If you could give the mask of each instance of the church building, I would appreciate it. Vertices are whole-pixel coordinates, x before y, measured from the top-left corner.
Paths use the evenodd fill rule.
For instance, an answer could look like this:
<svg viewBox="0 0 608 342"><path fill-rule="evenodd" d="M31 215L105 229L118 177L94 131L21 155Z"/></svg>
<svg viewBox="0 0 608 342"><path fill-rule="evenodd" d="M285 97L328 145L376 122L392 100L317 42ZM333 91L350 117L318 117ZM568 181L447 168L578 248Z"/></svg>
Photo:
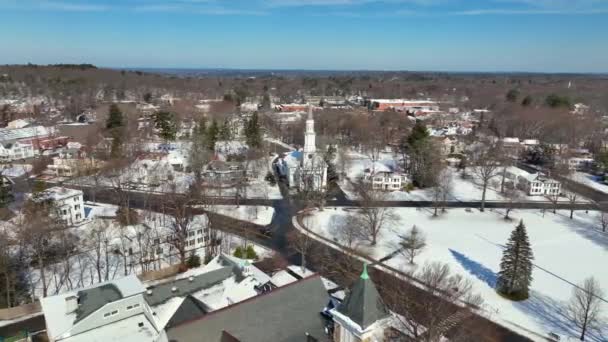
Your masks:
<svg viewBox="0 0 608 342"><path fill-rule="evenodd" d="M278 162L278 169L281 176L285 177L288 183L290 188L297 188L301 190L314 191L325 191L327 184L327 164L324 160L322 155L317 153L316 148L316 135L314 129L314 120L312 110L312 106L309 106L309 111L306 123L305 140L303 149L298 151L294 151L288 154Z"/></svg>
<svg viewBox="0 0 608 342"><path fill-rule="evenodd" d="M374 284L370 278L367 271L367 265L364 263L364 268L360 277L355 283L344 300L338 307L331 310L331 314L334 322L333 335L334 342L380 342L385 340L385 337L391 324L391 315L382 300Z"/></svg>

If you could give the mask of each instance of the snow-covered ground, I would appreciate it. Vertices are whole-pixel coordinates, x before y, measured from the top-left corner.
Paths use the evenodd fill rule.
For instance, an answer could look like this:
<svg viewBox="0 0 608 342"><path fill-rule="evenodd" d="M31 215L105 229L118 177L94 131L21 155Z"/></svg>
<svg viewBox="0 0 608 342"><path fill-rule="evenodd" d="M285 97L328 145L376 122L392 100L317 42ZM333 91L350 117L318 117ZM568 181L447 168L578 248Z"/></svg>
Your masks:
<svg viewBox="0 0 608 342"><path fill-rule="evenodd" d="M453 271L468 276L474 283L474 290L485 298L485 309L491 318L512 323L511 328L519 326L545 336L550 332L564 336L576 336L578 332L564 315L575 284L581 283L586 277L596 276L604 291L604 299L608 299L608 271L604 271L608 262L608 234L598 230L597 212L575 211L574 220L569 220L569 211L560 211L556 214L534 210L519 210L511 212L512 221L504 221L504 210L480 212L476 210L452 209L435 219L429 209L395 208L394 211L400 218L381 232L377 246L373 248L363 244L362 249L368 251L373 258L381 258L396 250L398 238L415 224L426 236L427 248L414 260L418 266L431 261L447 263ZM498 295L494 289L503 248L519 219L524 220L535 257L531 297L523 302L512 302ZM342 208L327 208L321 212L315 212L311 218L305 220L305 224L315 232L330 239L334 239L332 228L347 215L353 215L353 211ZM600 334L594 333L587 336L590 341L608 341L608 303L604 303L604 318ZM409 266L401 254L387 261L387 265L409 272L417 266Z"/></svg>
<svg viewBox="0 0 608 342"><path fill-rule="evenodd" d="M66 261L50 265L45 268L45 276L48 294L50 295L94 284L104 280L107 272L107 279L114 279L129 274L161 269L179 263L179 257L176 251L165 254L154 261L146 262L142 265L139 261L139 250L151 250L157 248L153 240L158 237L162 241L164 236L171 233L170 227L173 220L171 216L158 213L137 210L142 224L122 227L114 220L101 218L115 217L117 206L87 202L85 206L89 218L88 222L73 229L73 233L79 237L79 250ZM232 234L217 231L217 238L221 239L221 243L217 251L232 254L238 246L252 245L260 259L271 255L272 251ZM35 296L41 296L43 287L42 274L38 268L30 268L28 280ZM195 215L191 223L193 232L208 225L206 215ZM193 250L204 261L206 247L197 243L194 249L188 249L188 256ZM260 222L273 216L262 212L273 212L273 208L265 209L260 206L259 217ZM132 250L134 254L124 253L114 253L115 250ZM170 251L168 244L161 242L160 247ZM229 211L228 205L219 210ZM108 242L107 253L103 240ZM242 213L248 213L244 208Z"/></svg>
<svg viewBox="0 0 608 342"><path fill-rule="evenodd" d="M212 206L206 206L205 209L215 213L223 215L240 220L254 223L260 225L266 225L270 224L274 215L274 208L269 206L246 206L242 205L238 207L234 205L214 205Z"/></svg>
<svg viewBox="0 0 608 342"><path fill-rule="evenodd" d="M156 159L152 158L139 159L123 169L120 173L111 177L93 176L82 177L63 182L80 186L102 186L127 189L131 191L149 192L158 194L175 192L182 193L186 192L194 181L194 174L175 170L172 165L187 165L187 159L183 150L171 150L168 154ZM265 178L273 157L269 157L257 160L250 164L259 166L259 171L254 178L250 179L246 186L239 191L240 196L244 198L269 199L282 199L278 184L270 185ZM235 197L238 191L234 186L224 188L209 188L207 192L208 196L229 197ZM150 143L148 149L154 150L156 145Z"/></svg>
<svg viewBox="0 0 608 342"><path fill-rule="evenodd" d="M472 174L471 170L467 170L467 178L463 179L460 172L452 167L448 167L452 180L452 191L448 197L448 201L480 201L482 196L482 190L481 181ZM348 199L355 200L359 197L355 190L353 183L356 183L363 175L364 170L371 167L372 163L368 156L352 151L348 153L345 171L347 179L340 179L340 187L345 193ZM386 201L402 201L433 200L432 189L416 189L409 192L403 190L386 192ZM491 180L486 192L486 200L491 201L506 201L508 199L500 193L500 185L501 177L498 175ZM380 153L380 159L378 162L391 168L400 171L400 167L399 163L391 153ZM545 196L529 196L520 190L520 201L549 201ZM558 201L565 202L569 200L565 197L560 197ZM579 197L576 202L586 202L586 199ZM608 192L608 186L605 186L607 194ZM340 164L338 160L338 169Z"/></svg>
<svg viewBox="0 0 608 342"><path fill-rule="evenodd" d="M280 140L268 137L264 137L264 140L268 142L273 143L282 147L288 150L289 151L294 151L295 149L294 147L281 141Z"/></svg>
<svg viewBox="0 0 608 342"><path fill-rule="evenodd" d="M604 193L608 193L608 186L602 181L601 177L592 175L588 173L582 172L573 172L570 178L576 182L581 183L594 189Z"/></svg>

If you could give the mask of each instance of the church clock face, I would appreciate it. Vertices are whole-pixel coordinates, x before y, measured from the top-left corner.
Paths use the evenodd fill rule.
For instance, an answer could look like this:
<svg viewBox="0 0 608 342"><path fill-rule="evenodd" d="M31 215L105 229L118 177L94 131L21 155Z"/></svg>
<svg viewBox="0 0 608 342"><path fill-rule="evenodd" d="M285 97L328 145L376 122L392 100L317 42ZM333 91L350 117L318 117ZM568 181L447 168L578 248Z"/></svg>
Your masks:
<svg viewBox="0 0 608 342"><path fill-rule="evenodd" d="M308 159L312 159L313 157L312 153L311 155L310 153L308 156Z"/></svg>

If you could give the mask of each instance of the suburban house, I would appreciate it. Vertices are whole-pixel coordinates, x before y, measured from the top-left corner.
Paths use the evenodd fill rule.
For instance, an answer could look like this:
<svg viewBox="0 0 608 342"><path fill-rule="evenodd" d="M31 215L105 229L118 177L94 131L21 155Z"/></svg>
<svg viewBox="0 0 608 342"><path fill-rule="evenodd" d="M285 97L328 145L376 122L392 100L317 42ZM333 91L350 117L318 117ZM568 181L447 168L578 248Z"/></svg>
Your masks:
<svg viewBox="0 0 608 342"><path fill-rule="evenodd" d="M571 170L583 170L591 168L594 165L595 161L593 158L587 157L573 157L568 159L568 168Z"/></svg>
<svg viewBox="0 0 608 342"><path fill-rule="evenodd" d="M202 172L203 181L207 184L217 186L225 186L232 185L237 182L246 180L248 175L247 170L243 164L239 162L230 162L218 160L214 160L207 164Z"/></svg>
<svg viewBox="0 0 608 342"><path fill-rule="evenodd" d="M162 332L161 321L163 315L154 315L145 298L146 288L134 274L120 279L98 284L92 287L43 298L41 300L48 336L50 342L66 341L100 341L105 340L138 342L143 341L155 341Z"/></svg>
<svg viewBox="0 0 608 342"><path fill-rule="evenodd" d="M561 183L558 181L547 177L539 173L529 173L526 171L516 167L509 167L506 172L506 178L509 183L516 188L525 191L528 196L558 196L561 192Z"/></svg>
<svg viewBox="0 0 608 342"><path fill-rule="evenodd" d="M242 156L248 151L249 147L245 142L236 140L231 140L227 141L218 141L215 143L214 150L216 155L225 159L231 156Z"/></svg>
<svg viewBox="0 0 608 342"><path fill-rule="evenodd" d="M32 144L27 143L23 143L16 141L18 142L0 144L0 160L4 162L17 160L31 158L35 156L35 150Z"/></svg>
<svg viewBox="0 0 608 342"><path fill-rule="evenodd" d="M146 219L145 223L148 227L152 228L151 231L156 232L157 236L151 236L150 250L148 255L150 255L152 260L168 260L174 263L178 258L178 253L171 241L175 238L173 231L170 227L175 223L172 219L167 220L167 216L163 215L152 215ZM194 253L199 255L203 259L205 255L205 248L210 242L208 219L206 215L195 215L186 229L187 235L185 242L185 249L188 254ZM137 232L136 233L132 236L136 236Z"/></svg>
<svg viewBox="0 0 608 342"><path fill-rule="evenodd" d="M52 187L39 193L33 194L31 198L34 202L43 203L43 202L52 204L58 218L69 225L76 225L82 223L85 219L83 196L83 191L60 187Z"/></svg>
<svg viewBox="0 0 608 342"><path fill-rule="evenodd" d="M67 148L61 150L56 157L53 157L53 164L47 166L47 173L57 177L73 177L79 175L86 175L100 168L102 164L102 162L96 159L87 157L82 145L76 142L69 142L66 147Z"/></svg>
<svg viewBox="0 0 608 342"><path fill-rule="evenodd" d="M408 183L408 178L406 175L394 170L395 168L380 162L374 162L372 165L364 170L363 181L371 185L374 190L395 191L402 189Z"/></svg>
<svg viewBox="0 0 608 342"><path fill-rule="evenodd" d="M66 145L69 140L67 136L52 136L52 129L41 126L28 126L20 128L0 128L0 161L9 161L34 157L44 150L52 150Z"/></svg>

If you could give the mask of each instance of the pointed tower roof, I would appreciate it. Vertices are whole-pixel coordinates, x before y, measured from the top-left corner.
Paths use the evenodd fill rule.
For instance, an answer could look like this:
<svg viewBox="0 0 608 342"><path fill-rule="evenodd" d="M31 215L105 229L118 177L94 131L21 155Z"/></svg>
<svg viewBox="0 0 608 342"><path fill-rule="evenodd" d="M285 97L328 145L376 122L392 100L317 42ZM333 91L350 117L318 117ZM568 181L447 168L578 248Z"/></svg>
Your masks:
<svg viewBox="0 0 608 342"><path fill-rule="evenodd" d="M308 112L308 116L307 120L314 120L313 115L313 109L311 104L309 104L308 109L309 109Z"/></svg>
<svg viewBox="0 0 608 342"><path fill-rule="evenodd" d="M367 271L367 264L364 264L364 268L360 277L351 288L343 303L337 309L338 312L349 318L360 326L363 331L371 325L378 321L388 317L389 313L382 301L378 292L374 284L370 278Z"/></svg>

